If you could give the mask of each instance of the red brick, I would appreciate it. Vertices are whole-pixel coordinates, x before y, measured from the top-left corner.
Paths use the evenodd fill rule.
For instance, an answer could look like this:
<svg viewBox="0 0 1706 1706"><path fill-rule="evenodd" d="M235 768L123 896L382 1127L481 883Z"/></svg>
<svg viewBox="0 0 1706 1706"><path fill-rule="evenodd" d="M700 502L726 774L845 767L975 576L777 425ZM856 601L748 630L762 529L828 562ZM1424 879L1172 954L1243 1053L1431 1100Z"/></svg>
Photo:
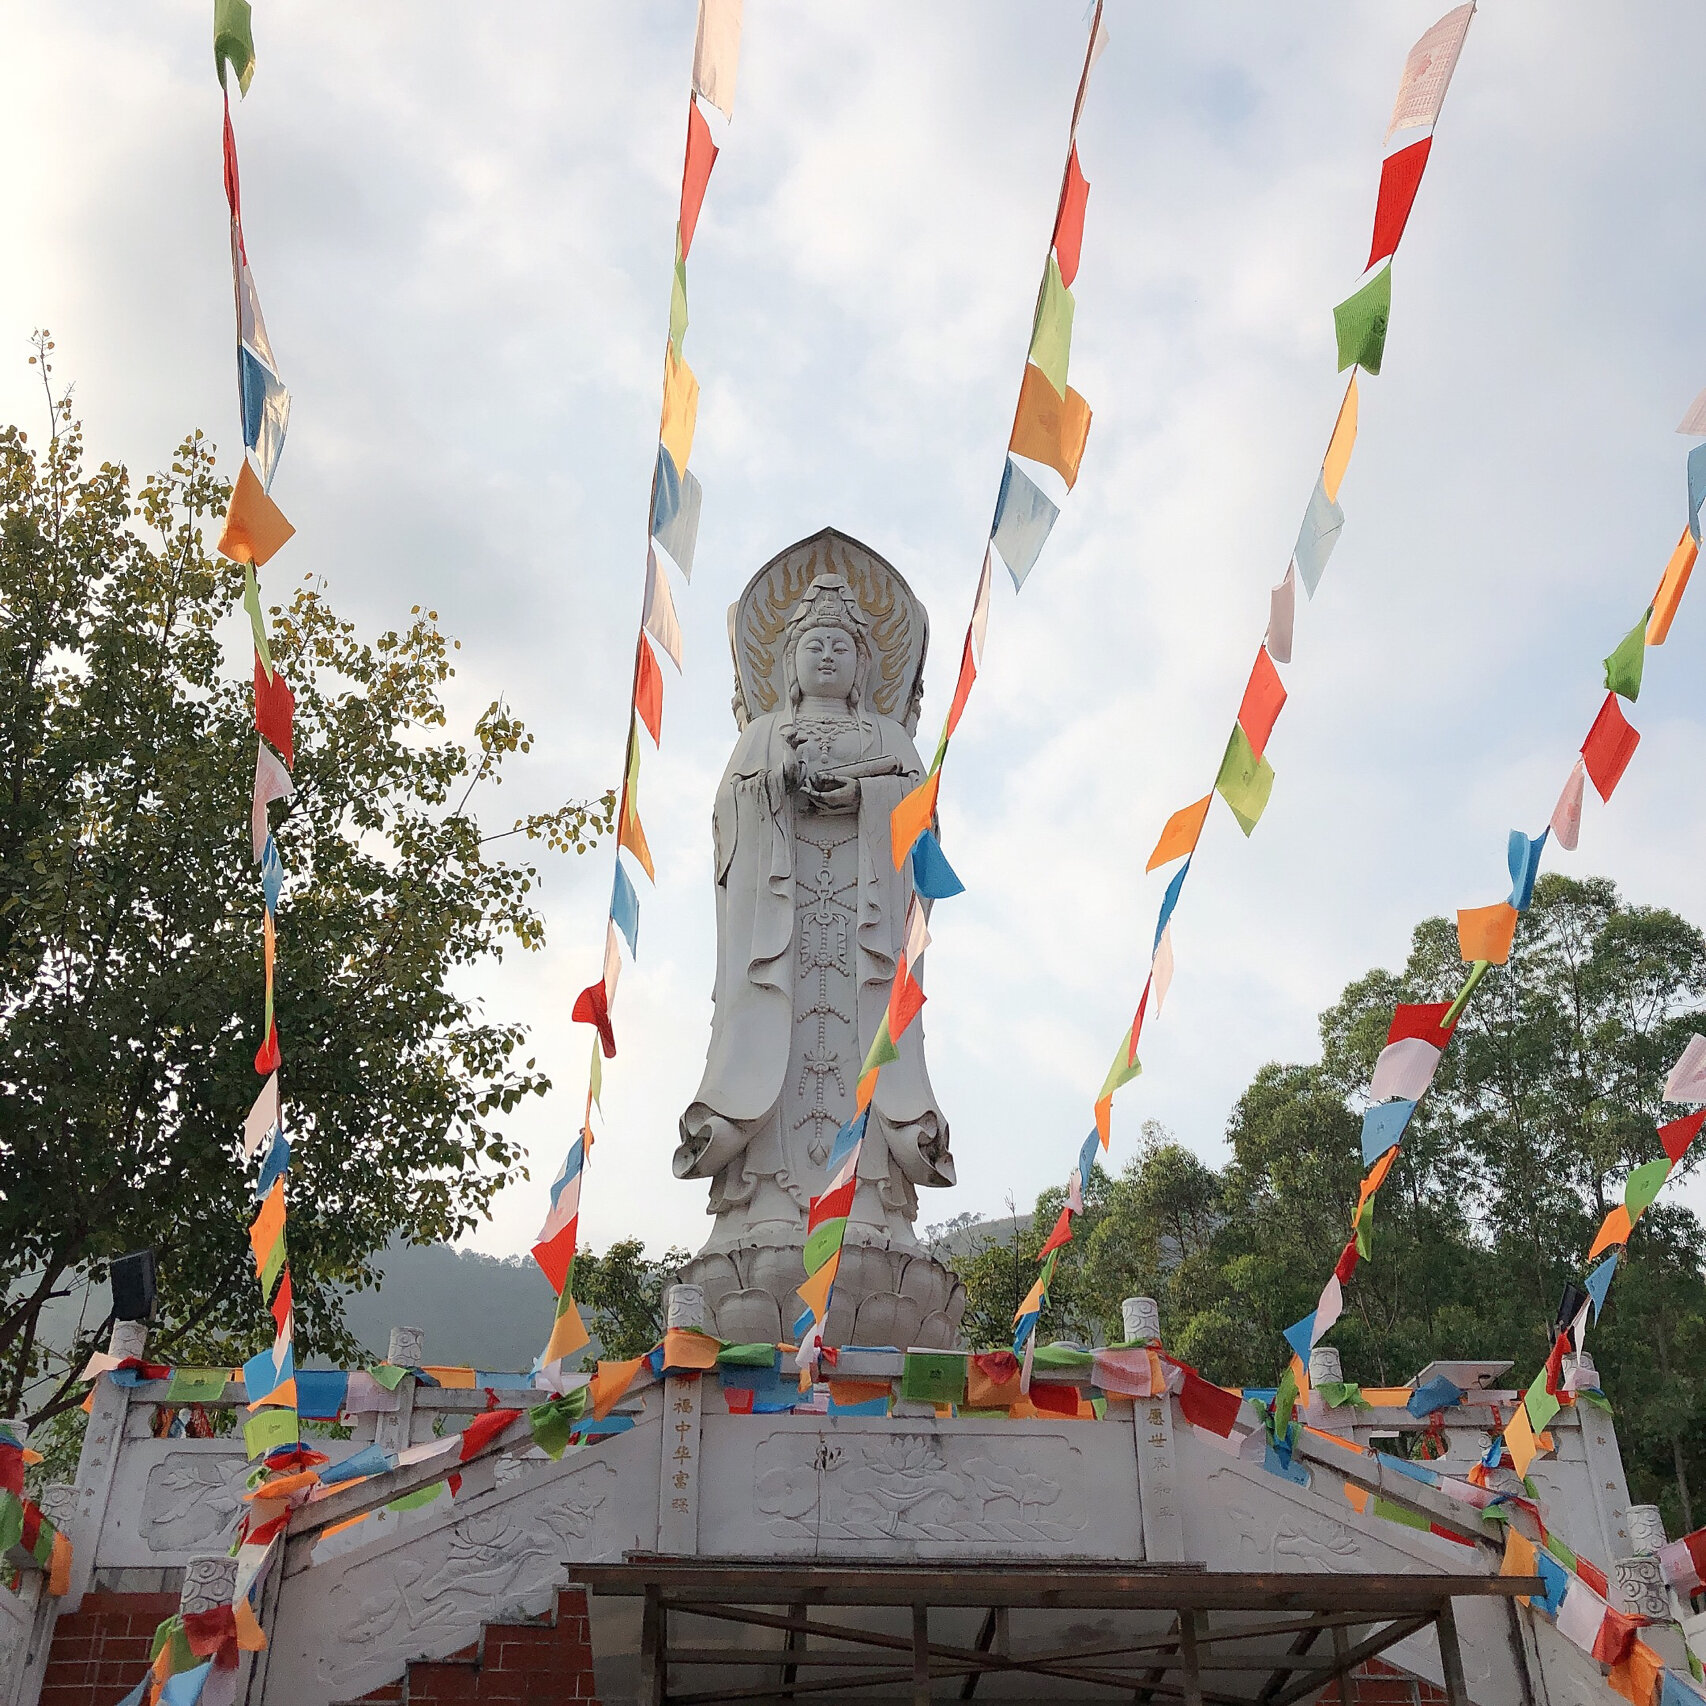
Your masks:
<svg viewBox="0 0 1706 1706"><path fill-rule="evenodd" d="M1356 1694L1357 1706L1414 1706L1415 1696L1413 1686L1407 1682L1390 1679L1377 1679L1359 1678L1356 1684Z"/></svg>
<svg viewBox="0 0 1706 1706"><path fill-rule="evenodd" d="M473 1702L479 1699L479 1674L470 1667L439 1663L411 1666L408 1698L412 1706L418 1701L433 1702Z"/></svg>
<svg viewBox="0 0 1706 1706"><path fill-rule="evenodd" d="M39 1697L39 1706L90 1706L90 1691L84 1686L66 1687L55 1686L51 1687L44 1686Z"/></svg>

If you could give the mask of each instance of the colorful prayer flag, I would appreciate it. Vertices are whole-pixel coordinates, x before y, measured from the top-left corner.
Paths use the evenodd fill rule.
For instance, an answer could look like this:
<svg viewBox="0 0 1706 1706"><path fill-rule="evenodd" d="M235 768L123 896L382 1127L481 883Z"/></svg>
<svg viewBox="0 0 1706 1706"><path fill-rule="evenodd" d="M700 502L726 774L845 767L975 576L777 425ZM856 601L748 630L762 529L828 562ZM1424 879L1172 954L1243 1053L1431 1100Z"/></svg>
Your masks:
<svg viewBox="0 0 1706 1706"><path fill-rule="evenodd" d="M1028 358L1046 377L1055 391L1063 397L1066 391L1075 300L1064 283L1055 257L1051 254L1047 262L1038 297Z"/></svg>
<svg viewBox="0 0 1706 1706"><path fill-rule="evenodd" d="M1292 657L1295 611L1295 593L1296 569L1294 562L1289 564L1286 573L1270 593L1270 616L1264 643L1271 657L1278 663L1289 663Z"/></svg>
<svg viewBox="0 0 1706 1706"><path fill-rule="evenodd" d="M1196 848L1213 796L1212 790L1210 795L1173 813L1167 821L1145 868L1146 873L1181 856L1189 856Z"/></svg>
<svg viewBox="0 0 1706 1706"><path fill-rule="evenodd" d="M1339 371L1358 365L1375 376L1380 372L1391 307L1391 267L1388 261L1374 276L1334 309Z"/></svg>
<svg viewBox="0 0 1706 1706"><path fill-rule="evenodd" d="M673 344L666 346L665 379L659 437L678 471L685 472L688 466L695 427L699 388L696 378Z"/></svg>
<svg viewBox="0 0 1706 1706"><path fill-rule="evenodd" d="M1271 794L1274 778L1273 769L1266 759L1257 755L1242 727L1234 724L1214 786L1229 806L1246 836L1250 835L1262 816Z"/></svg>
<svg viewBox="0 0 1706 1706"><path fill-rule="evenodd" d="M1358 394L1356 374L1353 369L1323 462L1322 483L1328 500L1336 502L1341 483L1350 461L1357 434L1358 410Z"/></svg>
<svg viewBox="0 0 1706 1706"><path fill-rule="evenodd" d="M644 603L643 626L669 657L679 672L682 668L683 643L667 573L660 567L654 549L648 544L646 586Z"/></svg>
<svg viewBox="0 0 1706 1706"><path fill-rule="evenodd" d="M245 456L234 485L217 550L229 560L263 566L294 535L294 529L264 489L252 466Z"/></svg>
<svg viewBox="0 0 1706 1706"><path fill-rule="evenodd" d="M1259 648L1241 703L1237 719L1256 758L1261 758L1277 717L1288 695L1265 647Z"/></svg>
<svg viewBox="0 0 1706 1706"><path fill-rule="evenodd" d="M689 253L710 174L718 154L708 126L694 101L690 100L688 126L678 226L679 260L684 263Z"/></svg>
<svg viewBox="0 0 1706 1706"><path fill-rule="evenodd" d="M1419 38L1407 57L1399 89L1387 131L1388 138L1397 131L1436 122L1475 10L1472 0L1445 15Z"/></svg>
<svg viewBox="0 0 1706 1706"><path fill-rule="evenodd" d="M1391 256L1398 246L1411 212L1431 147L1432 137L1427 137L1388 155L1383 159L1371 247L1365 269Z"/></svg>
<svg viewBox="0 0 1706 1706"><path fill-rule="evenodd" d="M269 680L257 653L254 674L255 728L282 756L285 766L293 768L293 729L294 697L281 671L276 669Z"/></svg>
<svg viewBox="0 0 1706 1706"><path fill-rule="evenodd" d="M736 84L742 21L742 0L700 0L698 14L692 77L694 91L719 109L726 118L731 118Z"/></svg>
<svg viewBox="0 0 1706 1706"><path fill-rule="evenodd" d="M643 635L638 638L634 703L636 712L657 746L660 742L663 701L663 685L661 672L647 640Z"/></svg>
<svg viewBox="0 0 1706 1706"><path fill-rule="evenodd" d="M1344 523L1344 514L1340 506L1327 494L1323 478L1318 478L1303 520L1293 555L1293 561L1307 593L1312 598L1336 544Z"/></svg>
<svg viewBox="0 0 1706 1706"><path fill-rule="evenodd" d="M1627 633L1614 650L1604 661L1604 684L1611 691L1633 703L1638 699L1643 673L1647 635L1654 610L1650 605L1638 623Z"/></svg>
<svg viewBox="0 0 1706 1706"><path fill-rule="evenodd" d="M1553 812L1550 822L1550 830L1557 838L1560 846L1569 851L1575 851L1578 844L1584 793L1585 765L1579 758L1572 769Z"/></svg>
<svg viewBox="0 0 1706 1706"><path fill-rule="evenodd" d="M1085 400L1068 385L1064 394L1056 392L1044 374L1034 363L1027 362L1009 446L1012 452L1052 467L1063 477L1069 489L1075 484L1091 421L1091 412Z"/></svg>
<svg viewBox="0 0 1706 1706"><path fill-rule="evenodd" d="M1653 612L1648 625L1646 640L1650 646L1662 645L1667 637L1677 608L1686 589L1700 549L1686 528L1666 566L1653 601Z"/></svg>
<svg viewBox="0 0 1706 1706"><path fill-rule="evenodd" d="M1519 913L1508 901L1457 912L1461 959L1466 963L1482 961L1503 966L1507 961L1513 944Z"/></svg>
<svg viewBox="0 0 1706 1706"><path fill-rule="evenodd" d="M1608 801L1632 758L1641 737L1621 713L1616 693L1608 692L1581 751L1586 770L1602 800Z"/></svg>
<svg viewBox="0 0 1706 1706"><path fill-rule="evenodd" d="M241 95L246 95L251 85L255 67L250 0L215 0L214 19L214 45L216 68L222 87L225 86L227 68L236 76Z"/></svg>
<svg viewBox="0 0 1706 1706"><path fill-rule="evenodd" d="M1009 456L1006 460L990 536L1008 568L1016 589L1020 589L1035 564L1059 514L1059 509Z"/></svg>
<svg viewBox="0 0 1706 1706"><path fill-rule="evenodd" d="M1056 223L1052 237L1052 246L1064 285L1069 287L1074 283L1079 264L1089 184L1082 175L1075 143L1070 149Z"/></svg>

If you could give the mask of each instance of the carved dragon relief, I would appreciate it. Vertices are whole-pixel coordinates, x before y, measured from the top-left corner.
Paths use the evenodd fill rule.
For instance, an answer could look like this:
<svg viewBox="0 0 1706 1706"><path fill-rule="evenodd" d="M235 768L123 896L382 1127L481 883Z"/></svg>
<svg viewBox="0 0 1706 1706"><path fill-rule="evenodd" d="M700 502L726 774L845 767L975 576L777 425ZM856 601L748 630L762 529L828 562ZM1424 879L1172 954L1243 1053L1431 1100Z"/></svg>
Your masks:
<svg viewBox="0 0 1706 1706"><path fill-rule="evenodd" d="M352 1568L331 1591L328 1616L338 1635L317 1660L320 1680L335 1688L356 1668L374 1661L376 1643L391 1654L418 1655L437 1643L435 1637L461 1634L548 1592L562 1575L564 1560L574 1543L585 1541L615 1483L617 1471L610 1463L593 1462L575 1476L566 1495L543 1507L514 1499L493 1510L475 1513L432 1535L430 1556L413 1555L406 1549L372 1558Z"/></svg>
<svg viewBox="0 0 1706 1706"><path fill-rule="evenodd" d="M760 1445L755 1464L754 1509L777 1538L810 1539L1064 1544L1081 1537L1090 1515L1080 1491L1086 1484L1081 1452L1059 1436L1003 1442L1002 1457L987 1455L985 1442L924 1435L813 1437L791 1432L774 1434Z"/></svg>

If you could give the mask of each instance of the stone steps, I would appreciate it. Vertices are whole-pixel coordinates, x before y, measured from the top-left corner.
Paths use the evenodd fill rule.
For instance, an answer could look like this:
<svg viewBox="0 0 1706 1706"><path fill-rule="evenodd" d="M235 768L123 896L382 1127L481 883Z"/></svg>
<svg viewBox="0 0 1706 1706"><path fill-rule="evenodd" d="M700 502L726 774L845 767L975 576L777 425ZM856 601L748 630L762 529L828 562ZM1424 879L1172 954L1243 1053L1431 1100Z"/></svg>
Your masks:
<svg viewBox="0 0 1706 1706"><path fill-rule="evenodd" d="M513 1706L599 1706L594 1673L585 1589L571 1586L558 1591L554 1612L542 1619L486 1623L477 1641L444 1659L412 1661L403 1677L341 1706Z"/></svg>

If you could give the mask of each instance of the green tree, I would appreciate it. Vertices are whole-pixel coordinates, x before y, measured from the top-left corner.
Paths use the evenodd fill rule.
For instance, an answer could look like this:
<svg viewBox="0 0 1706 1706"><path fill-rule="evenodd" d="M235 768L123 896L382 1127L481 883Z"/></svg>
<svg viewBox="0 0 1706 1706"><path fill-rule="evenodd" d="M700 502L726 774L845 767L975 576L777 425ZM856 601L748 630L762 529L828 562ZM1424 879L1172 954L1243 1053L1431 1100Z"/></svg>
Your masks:
<svg viewBox="0 0 1706 1706"><path fill-rule="evenodd" d="M596 1336L603 1355L610 1360L626 1360L645 1354L661 1341L665 1325L664 1291L678 1280L682 1266L690 1259L690 1251L672 1246L659 1261L646 1258L644 1240L631 1238L612 1242L602 1259L590 1250L577 1253L572 1280L574 1294L590 1332ZM587 1367L596 1367L596 1358L588 1358Z"/></svg>
<svg viewBox="0 0 1706 1706"><path fill-rule="evenodd" d="M196 432L140 490L111 462L88 472L70 403L49 393L53 432L39 450L17 427L0 430L0 1129L0 1414L34 1388L38 1418L75 1402L73 1373L107 1324L93 1322L68 1357L53 1357L39 1333L45 1306L102 1275L114 1254L151 1245L161 1266L159 1354L176 1361L232 1362L271 1339L246 1240L254 1180L240 1158L239 1128L259 1085L251 1060L262 1037L262 904L250 846L249 805L256 753L245 637L235 655L226 638L243 574L207 550L229 497L208 440ZM364 642L308 578L272 614L272 656L295 692L295 802L271 808L286 879L278 922L277 1000L285 1129L292 1146L289 1237L299 1353L350 1354L339 1295L376 1278L372 1255L392 1239L449 1240L471 1229L497 1190L525 1171L502 1117L549 1084L524 1052L524 1027L488 1017L454 987L463 968L542 942L534 866L498 857L467 806L475 783L495 784L532 738L500 702L478 720L471 743L450 736L442 696L457 645L417 606L404 627ZM584 850L611 824L609 795L520 822L502 832ZM44 384L52 341L37 336Z"/></svg>

